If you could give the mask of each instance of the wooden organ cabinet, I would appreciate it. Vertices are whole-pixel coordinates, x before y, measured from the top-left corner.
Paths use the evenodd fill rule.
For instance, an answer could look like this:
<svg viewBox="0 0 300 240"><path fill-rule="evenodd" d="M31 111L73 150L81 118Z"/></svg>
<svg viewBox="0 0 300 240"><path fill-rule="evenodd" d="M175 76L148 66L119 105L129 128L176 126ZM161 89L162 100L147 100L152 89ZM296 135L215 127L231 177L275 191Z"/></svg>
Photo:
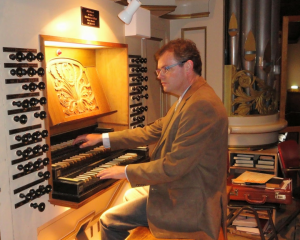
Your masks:
<svg viewBox="0 0 300 240"><path fill-rule="evenodd" d="M97 171L110 166L149 161L148 148L126 149L112 152L100 146L96 146L81 150L76 146L72 146L72 142L78 135L88 133L100 133L143 126L145 118L142 113L148 110L141 100L148 97L145 72L146 68L141 61L138 65L144 73L130 73L130 59L145 60L139 57L128 58L127 45L121 44L63 38L40 35L40 53L37 49L3 48L4 68L7 72L2 76L6 95L6 103L1 105L1 112L7 112L6 117L2 116L0 120L8 122L4 133L10 153L1 163L1 180L6 179L0 194L1 205L7 204L6 216L12 226L4 231L11 231L12 239L32 240L81 239L99 239L99 218L103 211L121 201L122 195L126 189L125 180L100 180L95 177ZM30 225L25 231L21 226L30 218ZM129 78L130 74L135 74Z"/></svg>

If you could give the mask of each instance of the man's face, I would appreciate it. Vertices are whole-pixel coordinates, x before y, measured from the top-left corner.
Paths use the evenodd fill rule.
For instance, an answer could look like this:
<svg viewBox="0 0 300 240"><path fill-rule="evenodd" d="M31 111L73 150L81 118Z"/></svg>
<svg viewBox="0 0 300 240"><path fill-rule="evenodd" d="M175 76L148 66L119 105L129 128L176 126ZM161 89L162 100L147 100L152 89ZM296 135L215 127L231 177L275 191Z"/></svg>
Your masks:
<svg viewBox="0 0 300 240"><path fill-rule="evenodd" d="M186 85L184 67L178 65L171 68L165 73L164 74L162 70L157 77L161 82L164 92L169 93L176 94L174 95L180 96L185 90L187 86ZM167 51L159 58L158 63L158 69L178 63L178 62L174 57L174 53L172 52Z"/></svg>

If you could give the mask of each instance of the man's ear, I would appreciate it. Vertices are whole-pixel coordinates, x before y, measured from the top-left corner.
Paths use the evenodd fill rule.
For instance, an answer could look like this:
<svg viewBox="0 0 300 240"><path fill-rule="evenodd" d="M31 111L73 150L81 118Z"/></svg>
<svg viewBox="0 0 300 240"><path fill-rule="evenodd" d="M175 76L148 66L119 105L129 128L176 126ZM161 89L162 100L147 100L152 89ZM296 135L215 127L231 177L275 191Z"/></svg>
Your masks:
<svg viewBox="0 0 300 240"><path fill-rule="evenodd" d="M188 60L185 64L186 65L184 65L186 69L188 72L193 71L193 61L192 60Z"/></svg>

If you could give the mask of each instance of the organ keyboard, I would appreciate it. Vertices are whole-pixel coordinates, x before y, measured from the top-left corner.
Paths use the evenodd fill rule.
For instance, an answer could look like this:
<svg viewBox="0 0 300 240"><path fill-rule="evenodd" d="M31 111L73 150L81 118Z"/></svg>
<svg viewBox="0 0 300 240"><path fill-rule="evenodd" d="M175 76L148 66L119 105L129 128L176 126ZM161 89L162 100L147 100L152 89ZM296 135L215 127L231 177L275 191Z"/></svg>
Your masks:
<svg viewBox="0 0 300 240"><path fill-rule="evenodd" d="M148 148L144 147L133 149L110 151L110 149L106 149L102 146L95 146L81 149L77 146L72 145L73 140L69 140L60 144L55 145L51 145L52 171L53 187L52 198L57 199L74 202L81 202L86 199L117 181L116 179L99 179L96 174L106 168L114 166L124 166L130 164L139 163L149 161Z"/></svg>

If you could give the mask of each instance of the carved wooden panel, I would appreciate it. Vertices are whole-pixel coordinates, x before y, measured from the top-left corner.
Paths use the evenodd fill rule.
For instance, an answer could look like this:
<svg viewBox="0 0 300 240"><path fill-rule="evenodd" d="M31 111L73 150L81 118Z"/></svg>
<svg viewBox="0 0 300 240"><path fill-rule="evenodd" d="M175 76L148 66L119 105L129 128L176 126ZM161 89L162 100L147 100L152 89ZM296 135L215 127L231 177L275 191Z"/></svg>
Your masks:
<svg viewBox="0 0 300 240"><path fill-rule="evenodd" d="M109 112L110 110L109 106L97 75L93 74L93 67L84 67L78 60L67 58L53 58L47 62L47 66L46 70L47 76L47 87L49 102L49 110L52 124L55 125L91 116L97 116Z"/></svg>

